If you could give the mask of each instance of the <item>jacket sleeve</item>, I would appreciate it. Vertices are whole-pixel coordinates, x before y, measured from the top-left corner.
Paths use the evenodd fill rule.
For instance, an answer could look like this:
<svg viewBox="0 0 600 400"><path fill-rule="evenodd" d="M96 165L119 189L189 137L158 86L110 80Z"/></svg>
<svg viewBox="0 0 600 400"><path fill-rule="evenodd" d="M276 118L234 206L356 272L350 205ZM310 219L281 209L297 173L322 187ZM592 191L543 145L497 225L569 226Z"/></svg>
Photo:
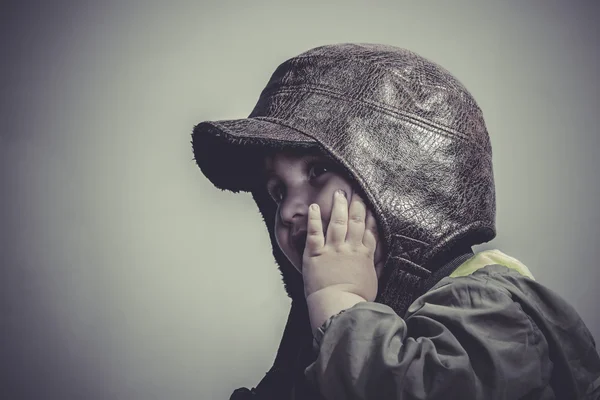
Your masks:
<svg viewBox="0 0 600 400"><path fill-rule="evenodd" d="M518 399L530 394L534 398L553 398L552 394L546 392L552 366L548 354L548 344L538 328L517 302L513 301L509 292L484 280L469 277L448 281L425 294L412 304L404 321L387 305L370 302L360 303L330 319L315 338L315 345L318 349L317 359L305 371L306 379L327 399L464 399Z"/></svg>

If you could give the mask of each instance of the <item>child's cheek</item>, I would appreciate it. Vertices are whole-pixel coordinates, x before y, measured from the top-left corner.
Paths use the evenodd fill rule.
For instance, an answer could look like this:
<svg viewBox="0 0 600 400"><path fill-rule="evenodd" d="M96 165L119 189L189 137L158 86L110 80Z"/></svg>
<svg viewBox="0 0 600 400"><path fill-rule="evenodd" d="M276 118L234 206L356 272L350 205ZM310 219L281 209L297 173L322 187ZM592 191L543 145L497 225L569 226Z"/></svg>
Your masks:
<svg viewBox="0 0 600 400"><path fill-rule="evenodd" d="M325 189L327 190L322 190L321 194L318 199L318 203L321 209L321 216L324 221L329 221L331 215L333 204L334 204L333 199L335 191L339 189L343 190L347 195L348 203L348 207L353 196L354 190L350 184L341 179L336 179Z"/></svg>
<svg viewBox="0 0 600 400"><path fill-rule="evenodd" d="M284 236L284 230L281 226L280 224L276 224L275 229L275 237L278 245L281 250L285 253L286 251L285 249L286 239Z"/></svg>

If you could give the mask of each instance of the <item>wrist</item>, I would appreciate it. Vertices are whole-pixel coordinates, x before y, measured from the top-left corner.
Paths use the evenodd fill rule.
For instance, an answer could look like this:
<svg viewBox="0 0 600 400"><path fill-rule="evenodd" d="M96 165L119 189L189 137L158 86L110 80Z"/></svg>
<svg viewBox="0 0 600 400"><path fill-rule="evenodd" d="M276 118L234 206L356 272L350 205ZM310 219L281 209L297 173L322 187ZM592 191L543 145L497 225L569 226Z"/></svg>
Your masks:
<svg viewBox="0 0 600 400"><path fill-rule="evenodd" d="M306 298L312 331L313 333L331 317L361 302L366 302L367 300L357 294L336 289L330 288L325 288L310 294Z"/></svg>

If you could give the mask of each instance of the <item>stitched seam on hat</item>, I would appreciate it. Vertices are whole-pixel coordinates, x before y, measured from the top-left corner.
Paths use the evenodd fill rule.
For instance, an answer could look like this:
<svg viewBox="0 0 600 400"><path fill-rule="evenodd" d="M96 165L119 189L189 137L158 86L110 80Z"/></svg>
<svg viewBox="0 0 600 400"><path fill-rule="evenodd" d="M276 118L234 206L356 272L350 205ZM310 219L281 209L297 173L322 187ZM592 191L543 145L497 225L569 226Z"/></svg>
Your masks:
<svg viewBox="0 0 600 400"><path fill-rule="evenodd" d="M427 246L429 243L419 240L414 238L399 234L394 233L392 236L400 238L405 239L422 244Z"/></svg>
<svg viewBox="0 0 600 400"><path fill-rule="evenodd" d="M401 271L419 278L427 278L431 275L431 271L430 271L411 261L401 256L390 256L390 259L399 260L404 262L404 268L401 268Z"/></svg>
<svg viewBox="0 0 600 400"><path fill-rule="evenodd" d="M301 130L295 127L288 124L284 121L280 119L271 117L266 117L259 116L255 117L250 117L246 119L264 121L274 123L285 127L295 131L303 135L308 137L316 142L321 145L324 145L312 135ZM240 121L243 122L243 120Z"/></svg>
<svg viewBox="0 0 600 400"><path fill-rule="evenodd" d="M293 93L298 91L298 89L314 93L323 94L343 100L352 100L361 103L370 108L392 116L399 117L404 120L426 128L434 128L442 134L464 140L469 140L468 136L460 132L446 126L438 124L412 114L389 108L379 103L344 95L337 92L310 85L300 85L291 87L287 86L269 94L271 96L275 96L281 94Z"/></svg>
<svg viewBox="0 0 600 400"><path fill-rule="evenodd" d="M463 100L480 111L480 108L473 98L471 94L457 78L445 68L429 59L418 54L410 50L402 48L397 48L393 46L384 45L384 53L391 55L397 55L397 49L416 59L420 63L432 65L441 72L445 74L451 79L453 85L452 92L458 92L461 96L467 96ZM394 60L372 59L365 57L363 52L362 56L352 55L346 59L351 60L370 67L374 66L381 71L389 72L389 67L395 67ZM336 60L336 55L326 54L314 55L316 54L308 54L306 55L299 55L289 60L293 63L295 60L324 58ZM357 45L366 45L370 46L372 43L360 43Z"/></svg>
<svg viewBox="0 0 600 400"><path fill-rule="evenodd" d="M335 91L326 89L322 87L309 85L300 85L296 86L287 86L276 91L271 94L273 96L280 94L293 93L297 91L297 89L303 89L307 92L325 94L343 100L352 100L363 104L371 108L393 116L405 117L410 122L420 125L425 125L461 139L468 140L468 137L462 133L444 125L438 124L418 116L414 114L405 112L385 106L383 104L354 97L345 95Z"/></svg>

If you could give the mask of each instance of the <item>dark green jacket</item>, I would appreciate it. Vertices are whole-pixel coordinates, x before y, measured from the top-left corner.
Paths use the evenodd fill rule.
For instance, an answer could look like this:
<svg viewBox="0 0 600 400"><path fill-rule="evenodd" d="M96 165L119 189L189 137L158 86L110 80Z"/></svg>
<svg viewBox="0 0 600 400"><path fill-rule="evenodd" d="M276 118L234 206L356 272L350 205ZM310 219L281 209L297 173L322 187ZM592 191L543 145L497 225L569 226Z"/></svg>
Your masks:
<svg viewBox="0 0 600 400"><path fill-rule="evenodd" d="M600 360L593 337L575 310L557 294L536 281L524 265L497 250L489 250L477 254L413 303L403 320L389 306L371 302L360 303L327 320L315 337L316 361L305 370L306 379L315 391L314 397L334 400L375 399L381 400L394 399L487 399L600 399ZM292 395L292 399L299 400L300 396Z"/></svg>

